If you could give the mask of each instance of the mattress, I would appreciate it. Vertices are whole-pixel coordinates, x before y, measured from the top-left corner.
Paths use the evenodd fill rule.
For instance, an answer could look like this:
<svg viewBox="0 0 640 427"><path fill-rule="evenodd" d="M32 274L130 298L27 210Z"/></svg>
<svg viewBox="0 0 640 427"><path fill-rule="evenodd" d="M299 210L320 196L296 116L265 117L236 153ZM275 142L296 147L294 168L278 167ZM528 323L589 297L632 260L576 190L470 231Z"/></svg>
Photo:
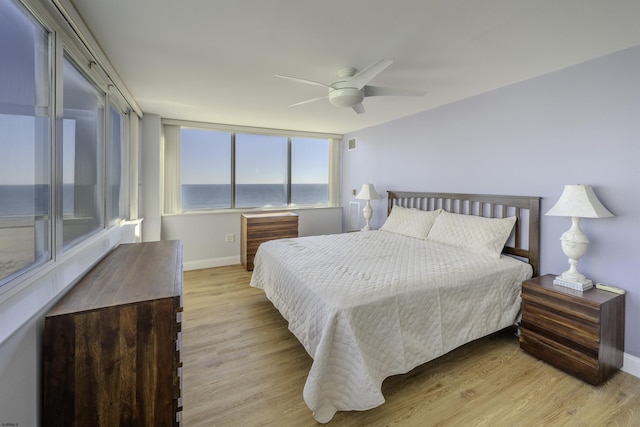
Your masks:
<svg viewBox="0 0 640 427"><path fill-rule="evenodd" d="M254 260L255 265L250 285L265 290L266 296L288 322L289 328L313 359L302 396L318 422L327 423L338 410L367 410L383 403L382 382L388 376L405 373L417 366L442 355L464 344L513 324L519 315L521 282L532 276L532 269L528 264L503 255L498 259L439 243L382 231L371 231L270 241L261 244Z"/></svg>

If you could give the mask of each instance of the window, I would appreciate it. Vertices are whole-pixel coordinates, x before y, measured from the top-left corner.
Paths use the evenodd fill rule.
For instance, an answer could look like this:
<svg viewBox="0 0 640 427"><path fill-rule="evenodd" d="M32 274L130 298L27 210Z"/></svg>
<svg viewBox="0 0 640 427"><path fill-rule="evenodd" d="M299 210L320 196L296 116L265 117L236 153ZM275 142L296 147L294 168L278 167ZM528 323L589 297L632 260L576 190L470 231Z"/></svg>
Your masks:
<svg viewBox="0 0 640 427"><path fill-rule="evenodd" d="M183 211L206 209L231 208L231 133L200 129L182 128L180 137L181 145L180 165L181 197Z"/></svg>
<svg viewBox="0 0 640 427"><path fill-rule="evenodd" d="M278 136L247 134L236 134L236 199L235 208L249 208L267 206L287 206L287 175L288 153L288 141L286 137Z"/></svg>
<svg viewBox="0 0 640 427"><path fill-rule="evenodd" d="M0 286L23 272L51 260L51 199L50 138L51 132L50 83L49 32L13 1L2 1L0 5L0 73L3 77L0 82Z"/></svg>
<svg viewBox="0 0 640 427"><path fill-rule="evenodd" d="M128 130L127 114L131 106L106 73L84 46L67 31L69 25L48 2L5 0L0 2L0 125L0 287L0 297L16 285L29 286L39 280L35 275L25 273L41 271L64 260L61 253L94 235L128 214ZM59 63L52 58L61 58Z"/></svg>
<svg viewBox="0 0 640 427"><path fill-rule="evenodd" d="M179 122L166 120L164 128L165 152L165 213L236 208L274 208L295 206L336 206L337 184L332 192L330 173L336 166L331 153L340 152L336 147L339 141L333 134L329 136L297 132L288 135L270 130L260 133L253 129L250 133L239 127L228 130L183 125Z"/></svg>
<svg viewBox="0 0 640 427"><path fill-rule="evenodd" d="M63 243L66 248L72 246L80 239L103 227L103 211L104 203L102 179L104 120L104 109L105 95L98 90L77 68L66 56L63 67L63 95L64 109L63 132L63 185L62 189L63 211Z"/></svg>
<svg viewBox="0 0 640 427"><path fill-rule="evenodd" d="M291 187L291 204L300 205L323 203L329 200L329 151L327 145L327 141L322 139L302 138L292 138Z"/></svg>

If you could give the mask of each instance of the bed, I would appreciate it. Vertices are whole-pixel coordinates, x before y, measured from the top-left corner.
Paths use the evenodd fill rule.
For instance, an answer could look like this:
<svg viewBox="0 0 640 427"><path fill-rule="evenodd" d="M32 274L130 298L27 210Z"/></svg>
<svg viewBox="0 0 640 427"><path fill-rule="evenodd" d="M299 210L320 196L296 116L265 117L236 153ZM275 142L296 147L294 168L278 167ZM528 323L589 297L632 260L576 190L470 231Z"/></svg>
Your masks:
<svg viewBox="0 0 640 427"><path fill-rule="evenodd" d="M260 244L250 285L261 289L288 322L289 328L313 359L303 392L304 399L318 422L328 423L337 411L370 409L384 403L381 387L384 378L405 373L462 345L510 326L517 322L519 315L521 282L537 274L539 258L539 197L388 191L388 217L380 230L276 240Z"/></svg>

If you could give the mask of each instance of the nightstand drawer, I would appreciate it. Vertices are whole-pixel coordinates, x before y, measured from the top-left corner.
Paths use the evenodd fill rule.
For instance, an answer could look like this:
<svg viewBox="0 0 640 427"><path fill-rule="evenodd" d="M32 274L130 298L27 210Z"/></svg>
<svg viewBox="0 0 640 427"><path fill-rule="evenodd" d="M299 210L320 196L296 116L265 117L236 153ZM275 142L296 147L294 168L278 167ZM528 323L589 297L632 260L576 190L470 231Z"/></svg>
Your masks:
<svg viewBox="0 0 640 427"><path fill-rule="evenodd" d="M555 291L524 285L522 296L523 302L529 302L536 305L545 307L554 312L576 318L588 322L596 324L600 324L600 311L599 307L588 303L589 301L582 300L573 295L565 293L570 291Z"/></svg>
<svg viewBox="0 0 640 427"><path fill-rule="evenodd" d="M531 319L535 319L535 325L527 326L531 329L538 330L543 334L550 333L593 349L598 349L600 344L600 324L586 321L570 314L559 311L552 311L546 307L527 301L523 300L522 305L522 322L524 327Z"/></svg>
<svg viewBox="0 0 640 427"><path fill-rule="evenodd" d="M600 368L597 355L590 356L539 334L533 331L522 328L522 333L520 337L520 347L532 355L589 383L596 385L600 382L599 374Z"/></svg>

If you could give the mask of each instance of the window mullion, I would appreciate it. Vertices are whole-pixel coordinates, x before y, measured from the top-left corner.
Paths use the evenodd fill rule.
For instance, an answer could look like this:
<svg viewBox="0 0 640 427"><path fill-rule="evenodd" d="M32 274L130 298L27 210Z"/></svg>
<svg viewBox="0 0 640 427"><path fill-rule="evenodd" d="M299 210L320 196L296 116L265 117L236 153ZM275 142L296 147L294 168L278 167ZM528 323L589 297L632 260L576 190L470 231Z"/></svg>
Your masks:
<svg viewBox="0 0 640 427"><path fill-rule="evenodd" d="M52 191L53 196L52 200L53 218L53 254L54 260L58 259L61 255L63 251L63 199L62 195L63 189L63 117L64 119L63 79L64 45L61 37L56 36L55 39L53 74L54 78L54 97L53 101L54 105L54 129L52 145L53 147L53 156L54 169Z"/></svg>
<svg viewBox="0 0 640 427"><path fill-rule="evenodd" d="M291 136L288 137L287 164L287 206L290 206L292 201L292 140Z"/></svg>
<svg viewBox="0 0 640 427"><path fill-rule="evenodd" d="M231 194L231 207L232 209L236 207L236 133L231 131L231 186L230 190Z"/></svg>
<svg viewBox="0 0 640 427"><path fill-rule="evenodd" d="M102 178L104 191L102 195L103 199L103 214L102 227L106 229L109 225L109 219L112 201L109 195L111 190L110 185L111 152L111 104L108 90L104 95L104 99L105 107L103 113L103 118L104 126L102 134L103 143L102 148L102 154L103 158L102 165L103 169Z"/></svg>

